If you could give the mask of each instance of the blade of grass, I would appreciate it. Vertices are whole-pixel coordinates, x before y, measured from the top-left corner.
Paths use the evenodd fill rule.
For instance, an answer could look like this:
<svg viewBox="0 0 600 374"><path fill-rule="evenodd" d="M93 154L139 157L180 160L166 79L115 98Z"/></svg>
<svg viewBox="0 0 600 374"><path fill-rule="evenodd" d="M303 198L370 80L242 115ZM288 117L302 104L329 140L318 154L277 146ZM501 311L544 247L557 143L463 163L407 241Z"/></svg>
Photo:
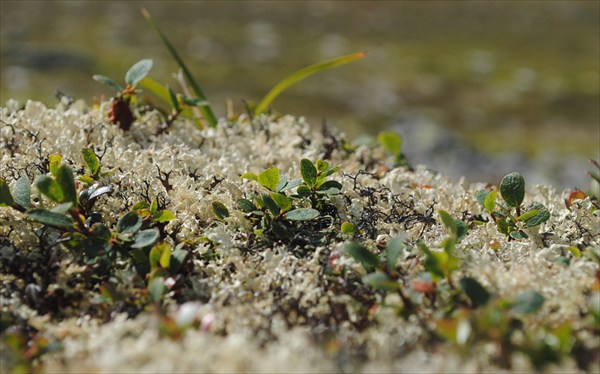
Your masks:
<svg viewBox="0 0 600 374"><path fill-rule="evenodd" d="M192 88L197 96L205 101L206 98L199 86L184 62L174 47L158 27L149 13L146 9L142 8L141 11L144 17L153 29L157 32L163 43L165 45L179 65ZM217 120L210 106L206 105L199 108L200 111L210 127L217 127Z"/></svg>
<svg viewBox="0 0 600 374"><path fill-rule="evenodd" d="M284 90L297 83L301 80L311 75L324 70L342 65L366 56L366 52L358 52L351 54L342 56L314 64L297 71L285 78L272 88L257 106L254 112L255 115L265 112L269 106Z"/></svg>

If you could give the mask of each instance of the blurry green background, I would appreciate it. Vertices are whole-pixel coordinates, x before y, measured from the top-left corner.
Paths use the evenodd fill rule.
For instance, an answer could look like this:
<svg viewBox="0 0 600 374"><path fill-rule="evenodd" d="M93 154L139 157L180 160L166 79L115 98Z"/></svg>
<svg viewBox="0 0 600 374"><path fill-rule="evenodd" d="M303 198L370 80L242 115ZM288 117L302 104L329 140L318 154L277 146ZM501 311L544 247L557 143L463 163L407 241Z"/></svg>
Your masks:
<svg viewBox="0 0 600 374"><path fill-rule="evenodd" d="M553 183L561 187L589 187L587 158L600 158L600 1L471 1L467 2L367 1L14 1L0 0L1 82L0 101L38 99L54 106L56 90L92 103L93 97L112 93L90 78L96 72L122 81L125 71L137 60L151 57L156 63L150 75L161 82L174 84L171 75L178 67L140 14L139 8L146 7L187 61L219 116L225 116L225 99L232 98L238 112L243 111L242 99L258 101L275 83L288 74L316 61L360 50L369 52L365 59L313 76L283 94L273 105L278 112L305 116L318 127L324 120L354 138L364 133L373 134L387 128L403 134L409 160L426 163L446 174L497 183L499 177L514 170L521 170L529 181Z"/></svg>

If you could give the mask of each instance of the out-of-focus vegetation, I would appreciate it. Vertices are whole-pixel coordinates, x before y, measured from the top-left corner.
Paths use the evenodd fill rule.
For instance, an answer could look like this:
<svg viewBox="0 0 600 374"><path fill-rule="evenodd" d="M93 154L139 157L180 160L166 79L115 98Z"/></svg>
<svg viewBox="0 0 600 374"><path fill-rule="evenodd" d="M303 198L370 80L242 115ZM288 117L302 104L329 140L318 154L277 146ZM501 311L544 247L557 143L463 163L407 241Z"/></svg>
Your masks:
<svg viewBox="0 0 600 374"><path fill-rule="evenodd" d="M317 125L323 117L353 136L365 132L374 133L421 115L449 129L481 150L498 152L518 150L532 158L550 152L557 154L575 153L588 158L598 158L600 81L600 5L596 2L561 1L553 2L334 2L324 1L302 2L247 1L215 2L151 2L147 4L115 1L31 1L1 1L1 80L0 101L31 98L53 103L56 90L90 101L101 92L89 77L97 71L115 77L141 58L153 58L157 63L154 75L166 83L177 66L138 12L142 4L155 15L203 87L212 105L223 114L227 97L232 99L238 112L244 111L242 101L262 97L274 84L290 72L317 61L358 50L367 50L368 58L321 77L306 80L277 101L277 111L307 116Z"/></svg>

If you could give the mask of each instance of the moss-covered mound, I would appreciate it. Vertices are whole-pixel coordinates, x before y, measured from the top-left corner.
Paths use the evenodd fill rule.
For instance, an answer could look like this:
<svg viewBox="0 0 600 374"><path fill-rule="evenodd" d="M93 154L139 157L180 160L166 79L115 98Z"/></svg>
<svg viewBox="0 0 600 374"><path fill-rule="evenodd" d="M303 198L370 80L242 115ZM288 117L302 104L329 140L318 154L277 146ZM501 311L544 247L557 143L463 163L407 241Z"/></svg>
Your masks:
<svg viewBox="0 0 600 374"><path fill-rule="evenodd" d="M577 193L565 204L565 194L547 186L526 186L524 201L492 185L456 183L423 167L394 166L403 159L377 146L352 147L333 130L311 131L303 119L285 116L221 121L216 129L198 130L185 121L175 123L167 133L153 135L161 117L148 112L126 132L106 122L105 107L91 108L80 102L51 109L32 101L22 107L11 101L0 110L0 248L2 371L25 370L56 372L471 372L501 370L598 371L600 307L599 252L600 233L598 201Z"/></svg>

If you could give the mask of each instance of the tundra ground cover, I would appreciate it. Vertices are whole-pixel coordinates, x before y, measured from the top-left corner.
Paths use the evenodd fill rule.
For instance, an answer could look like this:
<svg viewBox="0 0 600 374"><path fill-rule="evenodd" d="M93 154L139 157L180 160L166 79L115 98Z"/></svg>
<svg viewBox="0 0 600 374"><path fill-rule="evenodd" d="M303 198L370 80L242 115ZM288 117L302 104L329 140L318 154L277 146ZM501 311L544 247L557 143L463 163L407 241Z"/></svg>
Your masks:
<svg viewBox="0 0 600 374"><path fill-rule="evenodd" d="M351 146L334 130L313 131L302 118L270 115L219 121L217 127L197 130L191 120L182 119L165 133L154 135L163 118L156 111L143 112L127 132L107 122L108 102L95 107L64 101L54 109L37 102L9 102L0 111L2 200L1 229L2 362L8 370L99 371L429 371L539 370L588 371L598 370L599 278L599 212L596 198L542 186L526 186L507 194L499 180L496 185L456 183L424 167L397 166L399 147ZM550 216L538 225L526 224L534 215L519 219L513 207L541 203ZM505 218L501 204L514 218L511 224L527 236L507 235L494 220ZM56 225L41 210L68 217ZM285 218L297 209L307 216L298 221ZM483 205L477 200L481 190L487 191ZM494 205L486 197L497 190ZM273 230L274 221L286 227Z"/></svg>

